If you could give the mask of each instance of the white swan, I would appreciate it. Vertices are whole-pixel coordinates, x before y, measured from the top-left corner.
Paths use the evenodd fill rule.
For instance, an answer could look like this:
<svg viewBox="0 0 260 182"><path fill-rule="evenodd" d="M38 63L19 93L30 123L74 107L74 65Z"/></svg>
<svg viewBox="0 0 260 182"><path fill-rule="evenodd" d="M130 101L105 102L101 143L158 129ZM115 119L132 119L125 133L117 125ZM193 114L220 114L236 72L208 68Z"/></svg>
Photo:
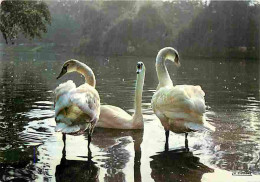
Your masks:
<svg viewBox="0 0 260 182"><path fill-rule="evenodd" d="M77 87L74 82L70 80L66 82L59 85L55 90L55 116L56 126L55 131L64 133L63 138L65 144L65 134L77 135L82 134L86 129L88 132L88 149L91 141L91 136L95 126L99 118L100 112L100 100L99 95L95 88L96 82L94 74L92 70L86 65L76 60L71 59L65 62L59 75L57 79L63 76L64 74L76 71L81 74L85 77L85 83Z"/></svg>
<svg viewBox="0 0 260 182"><path fill-rule="evenodd" d="M188 149L188 142L187 138L188 132L204 129L215 131L215 127L214 127L207 122L204 115L205 111L205 107L204 93L200 86L186 85L178 85L174 86L165 65L165 60L169 60L174 62L179 66L179 56L177 51L173 48L169 47L165 47L158 52L156 59L156 69L159 82L157 89L152 98L152 106L153 110L156 115L160 120L166 132L165 133L166 137L165 150L168 150L168 144L169 130L175 133L185 133L185 148Z"/></svg>
<svg viewBox="0 0 260 182"><path fill-rule="evenodd" d="M145 67L143 63L138 61L137 66L137 76L135 92L135 112L132 116L120 108L115 106L109 105L101 105L101 110L100 114L99 121L96 126L97 127L107 128L122 129L143 129L143 123L142 108L141 103L142 105L142 94L145 75Z"/></svg>

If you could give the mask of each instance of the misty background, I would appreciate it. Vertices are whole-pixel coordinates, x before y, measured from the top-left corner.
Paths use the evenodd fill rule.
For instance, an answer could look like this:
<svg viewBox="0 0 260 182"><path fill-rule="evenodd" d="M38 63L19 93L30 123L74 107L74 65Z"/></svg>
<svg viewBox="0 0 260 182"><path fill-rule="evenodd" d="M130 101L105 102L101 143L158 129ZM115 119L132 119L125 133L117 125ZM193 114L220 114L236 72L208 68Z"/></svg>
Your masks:
<svg viewBox="0 0 260 182"><path fill-rule="evenodd" d="M76 180L87 181L92 176L95 181L165 181L222 182L238 180L243 176L232 176L233 172L249 172L253 175L244 177L250 180L260 181L260 123L260 67L259 63L260 29L260 1L151 1L83 1L45 0L34 1L0 0L0 138L0 181L43 181ZM93 151L93 162L87 160L87 135L67 137L68 144L64 147L61 134L55 132L54 105L54 88L64 81L73 80L77 86L85 81L76 73L72 73L61 79L56 79L65 60L72 58L79 60L88 65L95 74L98 90L102 104L114 105L123 109L130 114L134 113L134 100L136 81L136 62L141 61L147 66L142 99L142 111L144 118L144 131L115 131L95 128L92 145ZM184 143L184 135L170 133L170 150L164 153L165 130L151 108L151 101L158 84L158 80L154 63L157 52L165 46L171 46L177 49L180 55L181 67L177 68L172 64L168 64L167 68L174 85L200 85L205 93L207 120L218 129L215 133L203 132L189 133L190 152L179 152Z"/></svg>
<svg viewBox="0 0 260 182"><path fill-rule="evenodd" d="M15 45L25 45L38 46L37 51L48 48L66 51L72 51L77 54L88 55L127 56L154 56L162 47L169 46L175 47L182 56L199 57L215 57L244 58L259 59L260 7L260 3L256 1L157 1L153 2L149 1L84 1L70 0L68 1L44 1L48 6L51 16L51 23L47 28L47 33L43 34L41 39L28 40L21 34L15 42ZM4 40L1 35L2 45L6 46Z"/></svg>

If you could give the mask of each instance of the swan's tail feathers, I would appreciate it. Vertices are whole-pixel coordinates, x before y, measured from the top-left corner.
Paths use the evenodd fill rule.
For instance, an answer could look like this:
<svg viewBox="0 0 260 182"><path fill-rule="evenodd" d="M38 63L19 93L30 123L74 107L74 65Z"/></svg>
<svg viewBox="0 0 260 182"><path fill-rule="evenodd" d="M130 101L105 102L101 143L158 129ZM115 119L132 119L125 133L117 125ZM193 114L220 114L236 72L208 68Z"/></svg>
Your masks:
<svg viewBox="0 0 260 182"><path fill-rule="evenodd" d="M196 98L192 98L191 100L193 104L194 107L192 109L197 113L198 113L202 114L206 112L206 107L204 99Z"/></svg>
<svg viewBox="0 0 260 182"><path fill-rule="evenodd" d="M85 130L88 130L91 134L92 128L91 123L89 123L74 125L70 126L64 123L57 123L55 129L56 132L61 132L65 134L75 135L79 135L84 133Z"/></svg>
<svg viewBox="0 0 260 182"><path fill-rule="evenodd" d="M206 112L206 108L205 101L204 97L205 95L204 91L202 90L200 86L183 86L184 89L186 93L189 97L190 101L194 104L192 104L193 108L192 109L196 112L202 114Z"/></svg>
<svg viewBox="0 0 260 182"><path fill-rule="evenodd" d="M62 123L57 123L55 129L56 132L61 132L66 134L75 133L79 132L80 131L80 127L78 125L70 126L66 125L68 124Z"/></svg>
<svg viewBox="0 0 260 182"><path fill-rule="evenodd" d="M211 124L206 121L204 123L204 127L208 130L213 131L211 132L215 132L215 127L211 125Z"/></svg>
<svg viewBox="0 0 260 182"><path fill-rule="evenodd" d="M190 129L194 131L205 130L214 132L215 131L215 127L210 124L209 123L205 121L203 124L196 123L190 122L185 123L185 126Z"/></svg>

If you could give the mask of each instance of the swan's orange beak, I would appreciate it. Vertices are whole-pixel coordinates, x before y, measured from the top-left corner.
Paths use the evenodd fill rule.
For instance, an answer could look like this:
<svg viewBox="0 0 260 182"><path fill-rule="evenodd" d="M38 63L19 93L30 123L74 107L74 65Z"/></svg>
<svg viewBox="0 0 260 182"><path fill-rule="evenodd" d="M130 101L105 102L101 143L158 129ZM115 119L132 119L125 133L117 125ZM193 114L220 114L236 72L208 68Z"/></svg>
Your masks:
<svg viewBox="0 0 260 182"><path fill-rule="evenodd" d="M64 68L62 68L61 72L57 78L58 79L63 76L63 75L67 73L67 70Z"/></svg>

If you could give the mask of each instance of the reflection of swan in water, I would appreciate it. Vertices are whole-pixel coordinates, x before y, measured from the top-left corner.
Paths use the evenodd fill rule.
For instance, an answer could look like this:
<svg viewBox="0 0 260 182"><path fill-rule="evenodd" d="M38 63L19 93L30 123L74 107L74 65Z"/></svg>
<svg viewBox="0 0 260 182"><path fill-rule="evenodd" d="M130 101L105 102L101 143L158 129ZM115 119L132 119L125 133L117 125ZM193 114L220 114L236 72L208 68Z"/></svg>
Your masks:
<svg viewBox="0 0 260 182"><path fill-rule="evenodd" d="M135 112L132 117L131 115L130 115L122 109L118 107L110 105L102 105L101 107L99 120L96 126L97 127L105 128L122 129L143 129L143 125L142 104L142 97L143 87L145 75L145 67L143 63L144 62L138 62L137 65L137 77L135 91L135 105L134 103L135 108Z"/></svg>
<svg viewBox="0 0 260 182"><path fill-rule="evenodd" d="M184 150L180 149L171 151L163 152L162 152L157 155L150 157L153 159L150 163L150 164L152 171L151 175L154 180L157 181L179 181L186 182L190 181L195 182L200 182L203 174L205 173L214 172L214 170L203 164L199 162L199 158L195 156L194 157L192 152L186 152L184 148Z"/></svg>
<svg viewBox="0 0 260 182"><path fill-rule="evenodd" d="M79 181L81 182L85 181L92 182L96 182L100 180L98 178L99 174L99 169L91 159L89 156L88 161L71 160L67 160L66 157L66 146L64 145L62 153L62 156L60 164L56 166L56 171L55 173L56 181L69 182Z"/></svg>
<svg viewBox="0 0 260 182"><path fill-rule="evenodd" d="M186 85L178 85L174 86L165 65L165 61L168 60L172 61L179 65L179 56L177 51L173 48L169 47L165 47L158 52L156 59L156 68L159 84L155 93L152 98L152 103L151 103L153 110L156 115L160 120L165 130L166 140L165 146L165 150L168 150L168 143L169 131L177 133L185 133L185 148L188 149L188 142L187 138L188 132L206 129L209 130L215 131L215 128L208 123L205 119L204 115L206 106L205 107L204 93L200 86Z"/></svg>
<svg viewBox="0 0 260 182"><path fill-rule="evenodd" d="M64 63L60 74L57 79L63 76L64 74L76 71L77 72L82 74L85 78L85 83L76 88L76 86L73 81L70 80L66 82L59 85L55 90L55 116L56 126L55 131L59 131L63 133L63 137L65 140L65 134L77 135L82 133L87 129L88 137L88 151L91 152L89 147L91 140L91 136L97 121L98 121L100 112L100 100L99 95L95 88L96 83L95 76L92 70L86 65L76 60L69 60Z"/></svg>
<svg viewBox="0 0 260 182"><path fill-rule="evenodd" d="M111 181L125 181L126 175L124 174L124 170L128 162L131 157L130 151L126 149L130 142L128 136L132 137L134 144L134 150L135 154L134 161L134 178L136 182L141 181L140 167L141 153L140 145L141 145L143 138L143 130L122 130L112 129L96 128L93 134L95 136L93 139L92 144L97 146L103 150L106 154L107 159L101 159L104 164L103 166L107 169L107 174L104 180ZM128 171L128 176L130 172L132 171ZM103 140L99 140L100 137Z"/></svg>

